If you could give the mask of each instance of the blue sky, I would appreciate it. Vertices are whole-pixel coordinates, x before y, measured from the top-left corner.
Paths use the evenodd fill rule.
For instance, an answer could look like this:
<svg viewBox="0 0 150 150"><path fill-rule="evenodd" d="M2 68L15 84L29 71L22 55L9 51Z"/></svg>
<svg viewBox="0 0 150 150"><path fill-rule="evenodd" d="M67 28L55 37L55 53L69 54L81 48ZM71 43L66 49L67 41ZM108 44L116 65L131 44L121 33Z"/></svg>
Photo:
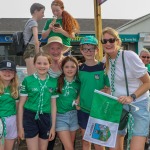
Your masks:
<svg viewBox="0 0 150 150"><path fill-rule="evenodd" d="M135 19L139 17L143 16L149 13L150 13L150 0L107 0L106 2L101 5L101 11L103 20L104 19ZM38 2L43 4L46 8L45 13L45 18L49 18L53 16L50 7L50 5L52 1L48 0L3 0L5 1L1 2L0 9L0 18L28 18L31 16L29 11L30 7L34 2ZM63 0L65 6L65 10L66 10L70 13L76 18L94 18L94 9L93 0Z"/></svg>

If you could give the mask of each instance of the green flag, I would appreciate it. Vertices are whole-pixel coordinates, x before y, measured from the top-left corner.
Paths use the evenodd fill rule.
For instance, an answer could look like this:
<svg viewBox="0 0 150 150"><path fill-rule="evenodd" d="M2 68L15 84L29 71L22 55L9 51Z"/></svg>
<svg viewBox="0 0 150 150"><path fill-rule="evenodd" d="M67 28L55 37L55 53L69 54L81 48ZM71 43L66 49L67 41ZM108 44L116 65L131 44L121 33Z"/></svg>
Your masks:
<svg viewBox="0 0 150 150"><path fill-rule="evenodd" d="M90 115L85 133L83 138L85 139L83 140L89 141L96 144L109 147L115 147L118 129L119 124L123 106L122 104L118 102L116 97L112 96L97 90L95 90L91 109L90 114Z"/></svg>

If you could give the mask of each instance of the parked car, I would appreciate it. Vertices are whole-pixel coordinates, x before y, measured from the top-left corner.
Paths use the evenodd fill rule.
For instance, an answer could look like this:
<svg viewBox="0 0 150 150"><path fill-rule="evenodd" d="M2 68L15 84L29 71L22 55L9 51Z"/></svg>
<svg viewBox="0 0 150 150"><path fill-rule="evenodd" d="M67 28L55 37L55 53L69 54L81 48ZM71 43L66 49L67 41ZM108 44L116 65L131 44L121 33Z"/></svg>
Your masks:
<svg viewBox="0 0 150 150"><path fill-rule="evenodd" d="M23 80L27 75L27 68L24 66L20 66L18 67L17 65L17 73L19 80L19 86L21 84Z"/></svg>

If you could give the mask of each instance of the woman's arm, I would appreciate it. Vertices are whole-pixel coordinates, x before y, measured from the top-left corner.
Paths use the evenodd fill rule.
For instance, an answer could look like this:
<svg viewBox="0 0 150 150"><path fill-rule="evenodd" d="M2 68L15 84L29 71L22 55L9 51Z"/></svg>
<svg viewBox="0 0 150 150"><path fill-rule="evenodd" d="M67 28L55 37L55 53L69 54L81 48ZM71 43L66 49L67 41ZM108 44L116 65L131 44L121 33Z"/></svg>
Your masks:
<svg viewBox="0 0 150 150"><path fill-rule="evenodd" d="M25 102L27 98L27 96L20 96L19 104L18 109L18 137L22 139L23 140L24 139L24 135L23 122L23 107Z"/></svg>
<svg viewBox="0 0 150 150"><path fill-rule="evenodd" d="M39 51L39 46L40 44L38 38L38 29L35 25L35 27L32 27L33 36L34 38L35 52L38 53Z"/></svg>
<svg viewBox="0 0 150 150"><path fill-rule="evenodd" d="M139 78L142 82L143 84L133 93L131 93L136 95L136 98L140 97L142 95L147 91L150 89L150 78L147 72L145 75L140 78ZM134 99L130 96L120 96L118 100L120 100L118 101L124 104L128 104L132 102L133 100Z"/></svg>
<svg viewBox="0 0 150 150"><path fill-rule="evenodd" d="M56 120L56 98L51 98L51 112L52 120L52 124L49 135L49 141L53 140L55 136L55 132Z"/></svg>

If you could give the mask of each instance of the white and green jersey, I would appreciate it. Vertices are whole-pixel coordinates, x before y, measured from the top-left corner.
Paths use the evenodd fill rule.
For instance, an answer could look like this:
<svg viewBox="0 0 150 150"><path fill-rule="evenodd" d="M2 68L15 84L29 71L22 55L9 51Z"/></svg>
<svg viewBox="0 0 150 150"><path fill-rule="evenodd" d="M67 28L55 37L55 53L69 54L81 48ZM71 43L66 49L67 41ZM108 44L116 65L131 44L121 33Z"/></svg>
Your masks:
<svg viewBox="0 0 150 150"><path fill-rule="evenodd" d="M71 82L69 82L65 80L64 85L62 89L62 94L59 94L59 98L58 96L56 103L57 103L57 112L62 114L72 110L75 110L75 105L73 108L72 104L74 100L76 100L79 94L80 86L80 82L75 79Z"/></svg>
<svg viewBox="0 0 150 150"><path fill-rule="evenodd" d="M105 74L104 69L104 65L103 63L99 63L93 66L88 66L85 64L81 64L83 65L79 66L79 78L81 83L80 92L80 102L81 110L88 113L90 112L93 98L94 91L95 89L100 90L104 88L104 86L109 86L109 80L107 75Z"/></svg>
<svg viewBox="0 0 150 150"><path fill-rule="evenodd" d="M18 99L14 99L11 95L10 87L8 87L4 89L4 93L0 95L0 118L4 117L8 117L12 115L15 115L16 113L16 100Z"/></svg>
<svg viewBox="0 0 150 150"><path fill-rule="evenodd" d="M28 109L35 112L42 113L50 113L51 111L51 98L52 94L53 96L55 95L54 91L56 91L57 83L57 79L49 77L49 75L46 76L48 77L44 80L40 80L36 74L33 74L33 75L26 77L22 83L22 85L20 91L20 96L27 96L27 99L25 103L24 108Z"/></svg>

